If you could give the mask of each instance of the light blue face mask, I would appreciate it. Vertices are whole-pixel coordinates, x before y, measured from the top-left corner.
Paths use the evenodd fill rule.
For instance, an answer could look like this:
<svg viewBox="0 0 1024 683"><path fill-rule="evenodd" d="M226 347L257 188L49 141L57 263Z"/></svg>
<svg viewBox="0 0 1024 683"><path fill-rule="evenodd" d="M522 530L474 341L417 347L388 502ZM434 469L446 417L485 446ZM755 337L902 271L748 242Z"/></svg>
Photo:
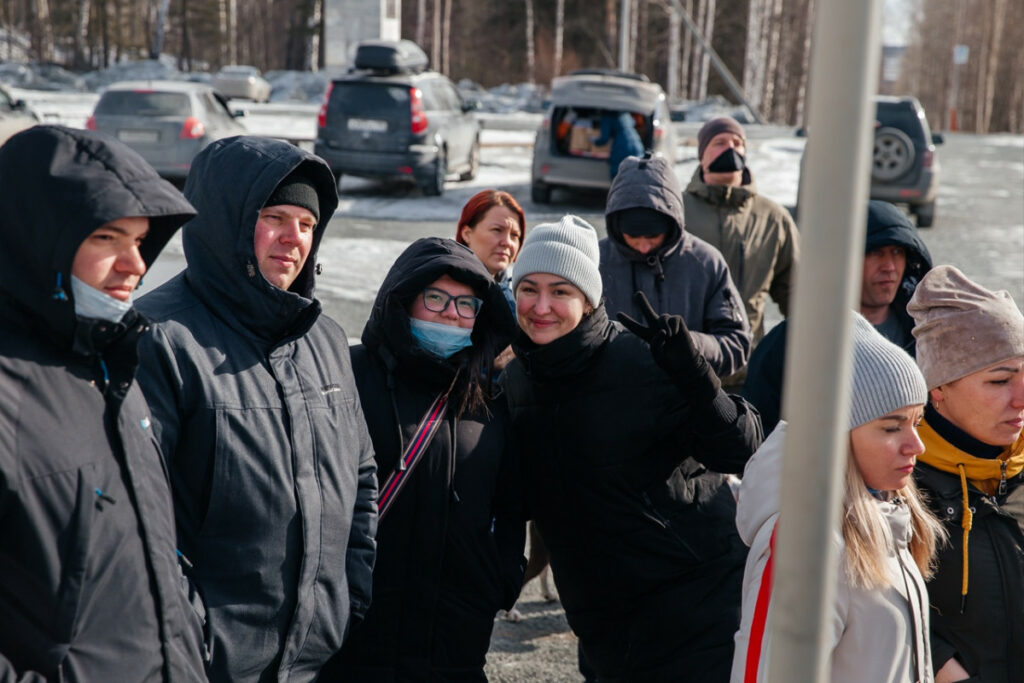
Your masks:
<svg viewBox="0 0 1024 683"><path fill-rule="evenodd" d="M472 329L425 321L410 316L410 326L412 335L419 347L442 358L448 358L459 351L472 345L471 337Z"/></svg>
<svg viewBox="0 0 1024 683"><path fill-rule="evenodd" d="M71 279L71 287L74 301L75 313L80 316L88 318L100 319L115 323L120 322L123 317L133 306L131 297L128 301L122 301L106 294L94 288L72 274Z"/></svg>

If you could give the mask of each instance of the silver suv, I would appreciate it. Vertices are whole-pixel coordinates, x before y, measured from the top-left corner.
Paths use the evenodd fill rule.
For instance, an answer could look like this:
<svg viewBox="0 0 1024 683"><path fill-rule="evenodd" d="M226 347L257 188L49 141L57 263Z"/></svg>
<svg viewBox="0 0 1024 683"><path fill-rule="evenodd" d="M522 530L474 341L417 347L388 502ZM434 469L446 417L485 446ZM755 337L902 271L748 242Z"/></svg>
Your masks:
<svg viewBox="0 0 1024 683"><path fill-rule="evenodd" d="M606 114L631 113L645 148L675 164L677 147L664 92L658 84L650 82L644 75L601 69L577 70L552 81L551 104L536 134L532 167L531 198L534 203L550 203L553 188L593 188L607 190L611 184L608 163L609 150L605 144L597 148L592 142L599 132L601 117Z"/></svg>
<svg viewBox="0 0 1024 683"><path fill-rule="evenodd" d="M460 180L471 180L478 172L480 153L479 124L473 113L477 103L462 98L450 80L441 74L427 70L427 58L421 49L409 40L397 41L365 41L357 47L354 70L331 82L325 94L319 117L314 152L329 164L339 183L344 174L372 178L395 178L413 180L427 195L440 196L450 174L457 173Z"/></svg>

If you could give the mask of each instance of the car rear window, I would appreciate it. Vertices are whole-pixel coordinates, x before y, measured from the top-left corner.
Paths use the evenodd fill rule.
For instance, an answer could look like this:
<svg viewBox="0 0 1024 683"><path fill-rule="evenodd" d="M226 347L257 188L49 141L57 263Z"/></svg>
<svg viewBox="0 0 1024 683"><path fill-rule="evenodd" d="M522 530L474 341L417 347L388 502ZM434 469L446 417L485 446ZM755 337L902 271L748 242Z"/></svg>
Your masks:
<svg viewBox="0 0 1024 683"><path fill-rule="evenodd" d="M109 91L100 98L95 111L96 114L115 115L160 116L189 116L192 112L189 98L186 94L150 91Z"/></svg>
<svg viewBox="0 0 1024 683"><path fill-rule="evenodd" d="M920 141L926 139L921 119L918 118L916 109L911 104L895 103L881 103L877 104L876 118L880 127L894 127L905 132L913 139Z"/></svg>
<svg viewBox="0 0 1024 683"><path fill-rule="evenodd" d="M409 88L405 86L362 83L335 83L330 95L329 110L332 115L339 114L349 117L390 118L398 114L409 115Z"/></svg>

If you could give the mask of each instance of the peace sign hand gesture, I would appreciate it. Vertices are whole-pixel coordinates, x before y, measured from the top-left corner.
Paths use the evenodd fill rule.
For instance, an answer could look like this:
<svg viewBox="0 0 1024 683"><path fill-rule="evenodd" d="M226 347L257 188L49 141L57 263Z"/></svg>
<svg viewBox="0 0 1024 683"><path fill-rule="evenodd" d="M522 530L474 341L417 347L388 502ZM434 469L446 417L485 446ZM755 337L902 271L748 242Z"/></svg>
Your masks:
<svg viewBox="0 0 1024 683"><path fill-rule="evenodd" d="M634 301L640 309L646 321L646 326L621 312L617 314L617 318L628 330L648 343L654 360L683 389L692 389L695 382L710 381L713 387L713 394L717 393L720 383L717 377L696 347L683 318L678 315L656 314L643 292L638 291L634 295Z"/></svg>

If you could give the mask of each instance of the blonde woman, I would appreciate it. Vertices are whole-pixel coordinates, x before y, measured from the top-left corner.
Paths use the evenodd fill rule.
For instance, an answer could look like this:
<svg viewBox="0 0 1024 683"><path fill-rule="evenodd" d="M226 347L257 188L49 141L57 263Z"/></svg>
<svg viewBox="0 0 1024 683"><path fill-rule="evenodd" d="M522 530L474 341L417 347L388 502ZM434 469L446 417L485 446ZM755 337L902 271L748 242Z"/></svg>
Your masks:
<svg viewBox="0 0 1024 683"><path fill-rule="evenodd" d="M850 432L841 523L834 537L840 548L837 591L827 641L831 650L829 680L833 683L903 683L933 681L928 633L929 617L925 578L929 576L937 542L944 536L940 525L924 506L912 479L915 462L924 449L917 432L927 394L924 381L914 361L901 349L882 337L862 316L855 314ZM771 608L771 573L774 532L778 515L781 454L786 432L786 422L781 423L746 466L737 509L737 528L750 548L744 576L742 619L736 642L731 679L734 683L764 681L767 675L770 650L765 627Z"/></svg>

